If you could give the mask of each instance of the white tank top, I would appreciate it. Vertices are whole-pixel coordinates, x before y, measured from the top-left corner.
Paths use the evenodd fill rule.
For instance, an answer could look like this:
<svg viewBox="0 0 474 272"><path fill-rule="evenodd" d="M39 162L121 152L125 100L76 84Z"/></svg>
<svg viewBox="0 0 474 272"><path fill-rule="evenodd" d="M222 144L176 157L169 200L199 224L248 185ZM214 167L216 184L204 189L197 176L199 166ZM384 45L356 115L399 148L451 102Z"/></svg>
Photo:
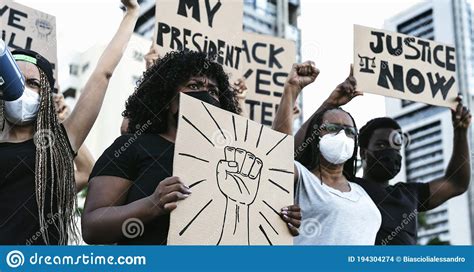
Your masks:
<svg viewBox="0 0 474 272"><path fill-rule="evenodd" d="M295 161L295 165L299 174L295 192L295 201L300 206L302 213L302 222L299 236L295 237L294 242L295 245L374 245L375 241L376 235L381 225L381 215L377 207L362 187L355 183L349 182L351 190L348 192L342 192L323 183L311 172L307 168Z"/></svg>

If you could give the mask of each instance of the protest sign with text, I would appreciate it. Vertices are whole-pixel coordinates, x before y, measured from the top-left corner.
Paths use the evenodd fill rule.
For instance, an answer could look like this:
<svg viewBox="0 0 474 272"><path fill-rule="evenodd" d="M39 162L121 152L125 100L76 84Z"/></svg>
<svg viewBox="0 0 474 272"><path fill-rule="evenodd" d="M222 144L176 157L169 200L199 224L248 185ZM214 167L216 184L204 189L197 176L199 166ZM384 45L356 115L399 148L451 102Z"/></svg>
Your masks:
<svg viewBox="0 0 474 272"><path fill-rule="evenodd" d="M53 64L54 72L54 76L56 80L58 79L57 64L56 20L54 16L45 13L9 0L4 0L0 6L0 16L1 22L0 26L1 34L1 38L11 50L18 49L26 49L35 51L42 55Z"/></svg>
<svg viewBox="0 0 474 272"><path fill-rule="evenodd" d="M241 57L243 61L243 74L248 88L248 92L246 98L246 111L250 119L262 124L271 126L279 105L287 76L296 60L296 47L295 42L289 40L245 32L243 36L243 44Z"/></svg>
<svg viewBox="0 0 474 272"><path fill-rule="evenodd" d="M358 90L413 101L421 102L433 105L455 108L456 103L455 99L458 94L458 85L456 81L456 53L454 47L427 40L398 33L355 25L354 30L354 75L357 80Z"/></svg>

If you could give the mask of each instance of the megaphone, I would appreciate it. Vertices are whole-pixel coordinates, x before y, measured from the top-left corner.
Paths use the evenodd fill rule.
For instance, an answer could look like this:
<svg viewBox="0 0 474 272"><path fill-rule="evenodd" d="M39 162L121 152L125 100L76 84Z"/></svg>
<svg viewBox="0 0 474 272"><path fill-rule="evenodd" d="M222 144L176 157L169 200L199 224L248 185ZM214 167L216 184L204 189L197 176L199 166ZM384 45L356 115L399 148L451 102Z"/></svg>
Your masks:
<svg viewBox="0 0 474 272"><path fill-rule="evenodd" d="M21 97L24 91L25 87L25 79L11 53L4 42L0 38L0 99L7 101L13 101Z"/></svg>

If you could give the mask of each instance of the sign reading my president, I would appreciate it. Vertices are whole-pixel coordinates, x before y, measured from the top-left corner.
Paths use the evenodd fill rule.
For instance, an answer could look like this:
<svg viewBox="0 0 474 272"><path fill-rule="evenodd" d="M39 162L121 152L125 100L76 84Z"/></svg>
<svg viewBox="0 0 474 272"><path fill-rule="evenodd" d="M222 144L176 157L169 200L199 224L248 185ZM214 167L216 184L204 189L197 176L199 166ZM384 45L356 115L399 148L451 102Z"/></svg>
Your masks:
<svg viewBox="0 0 474 272"><path fill-rule="evenodd" d="M232 73L232 80L236 80L240 75L240 71L241 61L240 57L242 38L243 10L243 1L239 0L156 0L156 18L155 43L161 48L160 52L166 53L170 51L191 50L208 53L211 56L216 56L216 61L225 67L227 72Z"/></svg>

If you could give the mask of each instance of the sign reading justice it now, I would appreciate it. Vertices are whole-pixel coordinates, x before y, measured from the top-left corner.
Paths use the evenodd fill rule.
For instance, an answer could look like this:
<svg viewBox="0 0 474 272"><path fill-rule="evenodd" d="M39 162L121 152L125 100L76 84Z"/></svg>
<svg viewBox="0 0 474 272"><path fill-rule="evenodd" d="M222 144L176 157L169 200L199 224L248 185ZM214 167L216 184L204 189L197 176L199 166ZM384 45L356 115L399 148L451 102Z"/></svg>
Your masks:
<svg viewBox="0 0 474 272"><path fill-rule="evenodd" d="M415 37L405 35L398 33L354 25L354 75L357 80L358 89L362 91L397 98L426 103L433 105L455 108L456 104L455 99L458 94L458 85L456 81L456 53L454 47Z"/></svg>

